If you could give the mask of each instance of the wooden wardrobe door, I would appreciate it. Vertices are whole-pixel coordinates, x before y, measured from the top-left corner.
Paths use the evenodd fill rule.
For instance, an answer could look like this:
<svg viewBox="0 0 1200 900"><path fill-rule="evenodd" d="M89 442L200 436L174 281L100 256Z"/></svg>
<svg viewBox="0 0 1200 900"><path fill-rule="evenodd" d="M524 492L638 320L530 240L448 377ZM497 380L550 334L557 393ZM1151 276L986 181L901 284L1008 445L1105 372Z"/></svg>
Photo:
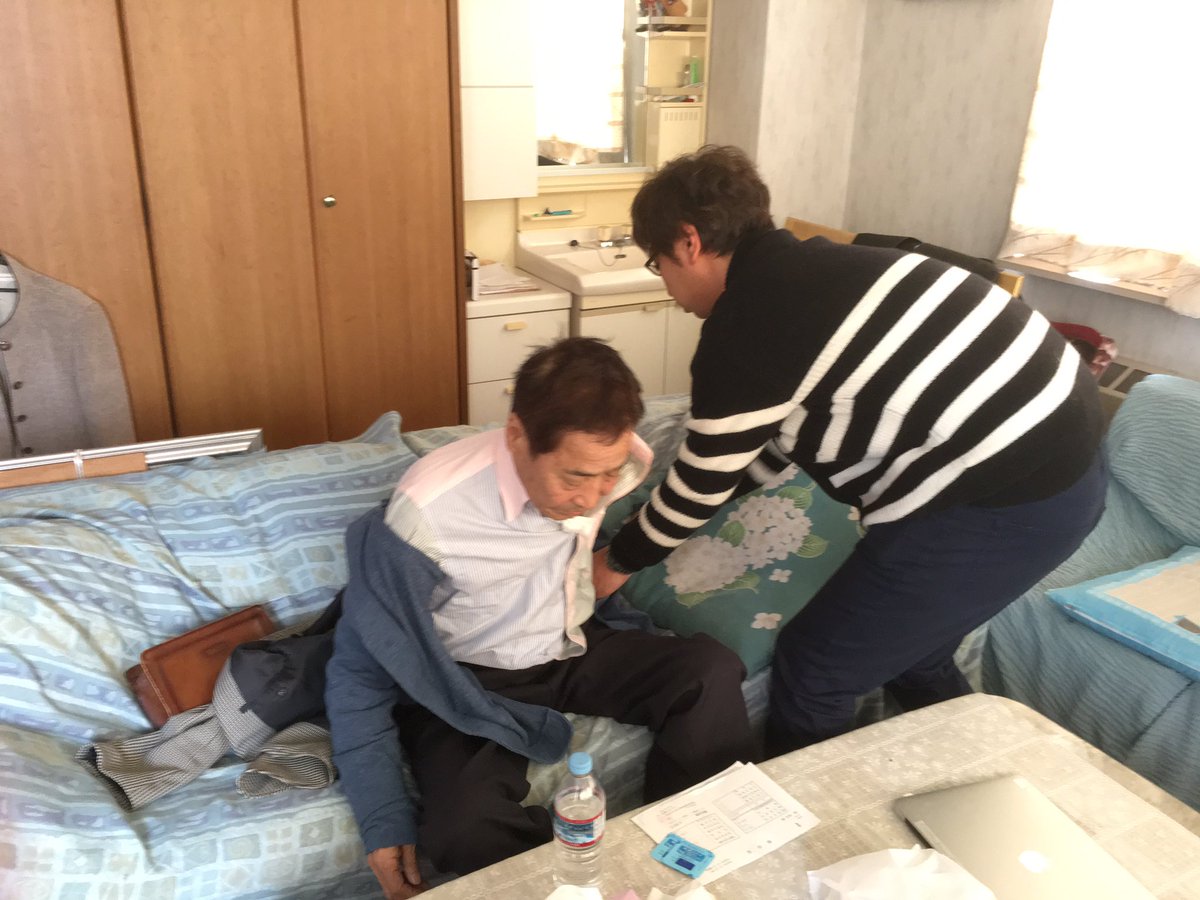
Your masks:
<svg viewBox="0 0 1200 900"><path fill-rule="evenodd" d="M124 0L127 42L176 423L182 435L261 426L270 448L326 439L327 427L294 17L292 0Z"/></svg>
<svg viewBox="0 0 1200 900"><path fill-rule="evenodd" d="M151 441L173 436L123 59L116 0L0 0L0 26L4 34L0 65L0 246L26 265L79 288L101 303L110 318L122 357L138 438Z"/></svg>
<svg viewBox="0 0 1200 900"><path fill-rule="evenodd" d="M405 430L460 422L459 287L461 263L452 126L450 12L446 0L358 0L352 4L299 0L298 17L311 171L311 204L315 226L330 431L333 438L352 436L389 408L401 411ZM336 205L326 206L324 197L335 197Z"/></svg>

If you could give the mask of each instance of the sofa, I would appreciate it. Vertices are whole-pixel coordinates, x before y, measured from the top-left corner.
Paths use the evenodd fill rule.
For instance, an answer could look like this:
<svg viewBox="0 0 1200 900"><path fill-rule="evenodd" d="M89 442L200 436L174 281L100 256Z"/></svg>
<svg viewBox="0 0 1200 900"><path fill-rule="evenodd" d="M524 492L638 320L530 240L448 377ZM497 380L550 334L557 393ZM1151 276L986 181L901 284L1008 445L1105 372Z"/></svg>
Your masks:
<svg viewBox="0 0 1200 900"><path fill-rule="evenodd" d="M1184 659L1171 666L1132 638L1141 628L1123 628L1116 609L1082 618L1067 614L1068 607L1053 601L1069 587L1164 560L1184 547L1200 545L1200 382L1156 374L1137 384L1115 414L1105 441L1111 471L1106 510L1099 524L1074 555L990 622L981 665L982 687L1032 707L1200 811L1200 682L1182 672ZM1191 669L1200 666L1200 638L1191 640ZM1189 592L1193 599L1200 593L1200 581L1192 580ZM1156 627L1169 630L1179 627L1163 623Z"/></svg>
<svg viewBox="0 0 1200 900"><path fill-rule="evenodd" d="M283 627L309 620L325 607L346 579L343 537L349 523L388 497L404 468L430 450L478 429L466 426L402 432L400 415L388 412L357 439L286 450L191 460L141 473L7 490L0 494L0 896L28 898L310 898L379 896L350 812L338 785L244 799L234 787L244 762L230 756L196 780L135 812L125 812L73 755L85 743L139 734L150 729L122 674L146 648L251 604L261 603ZM854 511L823 496L804 474L792 472L727 508L670 560L631 579L621 603L678 633L709 632L734 648L748 665L744 693L754 723L765 718L767 670L775 634L849 553L861 532ZM651 741L645 729L574 715L573 748L592 751L614 815L640 803L642 763ZM649 484L661 479L683 435L687 396L650 398L639 432L657 453ZM531 767L529 803L548 803L563 763ZM959 661L977 680L982 632L964 642ZM616 529L644 492L609 510L604 532ZM861 704L864 722L885 714L878 696Z"/></svg>

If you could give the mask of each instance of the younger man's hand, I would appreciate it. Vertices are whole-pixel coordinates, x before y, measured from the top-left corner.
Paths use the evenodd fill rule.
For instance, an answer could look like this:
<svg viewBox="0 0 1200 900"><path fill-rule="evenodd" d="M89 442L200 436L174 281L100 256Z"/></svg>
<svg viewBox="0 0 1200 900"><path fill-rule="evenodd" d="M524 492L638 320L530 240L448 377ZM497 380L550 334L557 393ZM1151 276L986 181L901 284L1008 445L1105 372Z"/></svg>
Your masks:
<svg viewBox="0 0 1200 900"><path fill-rule="evenodd" d="M606 547L594 553L592 575L597 600L609 597L623 586L630 576L626 574L614 572L607 563L609 549Z"/></svg>
<svg viewBox="0 0 1200 900"><path fill-rule="evenodd" d="M415 845L403 845L392 847L383 847L371 852L366 859L383 889L386 900L407 900L428 889L422 880L418 865Z"/></svg>

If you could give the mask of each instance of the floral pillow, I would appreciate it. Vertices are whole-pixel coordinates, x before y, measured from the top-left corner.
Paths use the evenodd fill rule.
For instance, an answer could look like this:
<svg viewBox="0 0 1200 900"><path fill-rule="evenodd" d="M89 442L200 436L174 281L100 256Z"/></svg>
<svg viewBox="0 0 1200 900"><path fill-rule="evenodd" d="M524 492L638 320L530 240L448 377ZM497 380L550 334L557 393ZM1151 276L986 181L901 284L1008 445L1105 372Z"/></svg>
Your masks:
<svg viewBox="0 0 1200 900"><path fill-rule="evenodd" d="M633 575L621 591L627 600L650 617L655 624L686 636L704 631L738 653L750 675L769 665L778 631L804 606L847 557L862 534L856 509L832 500L803 472L792 467L771 483L726 505L716 516L660 564ZM648 498L651 489L644 487L609 510L603 532L609 536Z"/></svg>

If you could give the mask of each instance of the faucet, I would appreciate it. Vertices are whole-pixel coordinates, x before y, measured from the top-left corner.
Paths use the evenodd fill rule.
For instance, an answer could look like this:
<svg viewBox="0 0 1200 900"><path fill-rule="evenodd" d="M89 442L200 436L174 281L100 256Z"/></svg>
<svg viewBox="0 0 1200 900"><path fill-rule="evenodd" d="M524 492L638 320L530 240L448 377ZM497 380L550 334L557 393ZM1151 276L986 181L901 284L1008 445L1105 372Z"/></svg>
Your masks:
<svg viewBox="0 0 1200 900"><path fill-rule="evenodd" d="M610 238L597 241L597 246L601 248L623 247L632 246L634 242L632 234L626 233L618 238Z"/></svg>

